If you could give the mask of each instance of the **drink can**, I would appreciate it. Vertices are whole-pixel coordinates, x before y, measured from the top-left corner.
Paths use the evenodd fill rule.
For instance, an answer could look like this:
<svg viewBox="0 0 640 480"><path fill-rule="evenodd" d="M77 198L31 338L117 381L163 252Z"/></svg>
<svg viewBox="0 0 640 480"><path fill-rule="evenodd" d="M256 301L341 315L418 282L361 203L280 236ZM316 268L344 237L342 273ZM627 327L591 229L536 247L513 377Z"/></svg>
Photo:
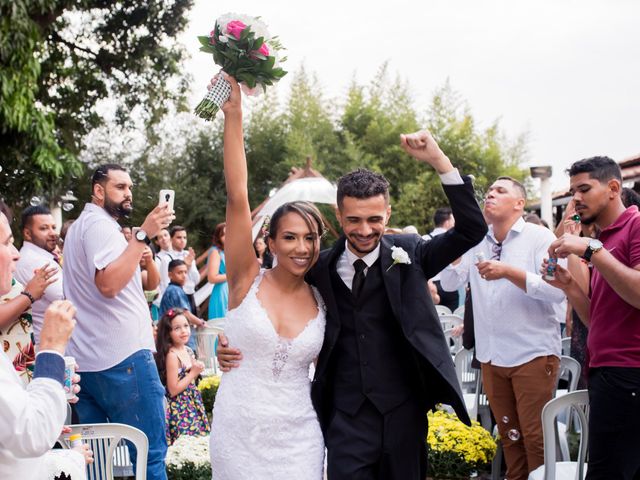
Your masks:
<svg viewBox="0 0 640 480"><path fill-rule="evenodd" d="M75 448L80 447L83 445L82 439L82 435L80 434L73 434L69 436L69 440L71 448Z"/></svg>
<svg viewBox="0 0 640 480"><path fill-rule="evenodd" d="M553 280L555 277L555 272L557 264L557 258L553 257L549 257L547 267L546 269L545 278L549 280Z"/></svg>
<svg viewBox="0 0 640 480"><path fill-rule="evenodd" d="M486 258L483 251L482 253L481 251L475 253L476 263L480 263L486 261Z"/></svg>
<svg viewBox="0 0 640 480"><path fill-rule="evenodd" d="M76 367L76 362L74 357L68 356L64 357L65 364L64 377L64 381L63 386L65 393L67 399L72 399L76 396L73 392L73 384L72 380L75 373Z"/></svg>

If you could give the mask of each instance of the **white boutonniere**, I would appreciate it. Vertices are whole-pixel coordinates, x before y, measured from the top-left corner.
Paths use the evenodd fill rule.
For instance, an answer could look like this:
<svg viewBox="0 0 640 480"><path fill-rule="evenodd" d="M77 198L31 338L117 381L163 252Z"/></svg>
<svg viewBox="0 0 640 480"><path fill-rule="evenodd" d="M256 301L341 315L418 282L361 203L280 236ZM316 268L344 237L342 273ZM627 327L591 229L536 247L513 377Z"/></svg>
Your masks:
<svg viewBox="0 0 640 480"><path fill-rule="evenodd" d="M391 255L393 261L392 265L385 271L389 271L394 265L399 264L405 264L407 265L412 264L408 254L404 249L400 247L392 246L391 249L392 250Z"/></svg>

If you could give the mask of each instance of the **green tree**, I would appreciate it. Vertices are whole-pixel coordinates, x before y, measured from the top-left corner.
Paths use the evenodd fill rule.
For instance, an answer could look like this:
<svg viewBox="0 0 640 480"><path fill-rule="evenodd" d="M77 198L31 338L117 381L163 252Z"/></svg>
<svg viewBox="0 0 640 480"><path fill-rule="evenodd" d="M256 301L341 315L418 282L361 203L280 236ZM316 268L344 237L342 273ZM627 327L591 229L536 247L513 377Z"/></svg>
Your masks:
<svg viewBox="0 0 640 480"><path fill-rule="evenodd" d="M3 168L0 177L8 203L19 203L36 191L63 189L70 176L82 174L82 167L77 158L83 136L102 122L95 108L99 101L108 98L117 104L117 119L126 124L134 110L151 124L165 113L169 104L182 98L186 88L186 78L178 76L180 62L184 55L183 49L172 41L186 26L186 14L193 0L150 0L146 2L123 2L116 0L3 0L0 4L0 156Z"/></svg>
<svg viewBox="0 0 640 480"><path fill-rule="evenodd" d="M336 170L336 166L340 165L342 158L340 143L332 117L335 108L332 102L326 100L321 87L315 75L310 78L303 65L294 76L284 118L286 129L286 163L290 166L300 166L305 160L307 156L312 156L314 167L330 178L338 174L340 170Z"/></svg>
<svg viewBox="0 0 640 480"><path fill-rule="evenodd" d="M487 186L500 175L507 175L522 180L526 174L520 166L526 155L526 135L521 135L512 142L501 132L497 121L485 130L478 130L468 105L452 88L447 81L434 95L427 116L425 124L439 144L441 148L462 174L474 174L477 200L481 201ZM446 205L446 198L440 184L439 176L430 169L421 168L421 172L415 178L409 179L402 184L394 206L395 224L400 225L414 224L420 231L427 231L433 228L432 219L433 212L440 207Z"/></svg>
<svg viewBox="0 0 640 480"><path fill-rule="evenodd" d="M347 103L342 119L342 128L354 135L354 142L362 153L362 159L366 161L360 166L378 171L384 174L391 184L390 193L392 197L397 197L401 186L407 179L419 174L419 166L403 152L399 144L400 134L418 130L418 123L408 85L399 78L391 83L388 78L388 65L383 64L367 89L353 85L348 98L353 103Z"/></svg>

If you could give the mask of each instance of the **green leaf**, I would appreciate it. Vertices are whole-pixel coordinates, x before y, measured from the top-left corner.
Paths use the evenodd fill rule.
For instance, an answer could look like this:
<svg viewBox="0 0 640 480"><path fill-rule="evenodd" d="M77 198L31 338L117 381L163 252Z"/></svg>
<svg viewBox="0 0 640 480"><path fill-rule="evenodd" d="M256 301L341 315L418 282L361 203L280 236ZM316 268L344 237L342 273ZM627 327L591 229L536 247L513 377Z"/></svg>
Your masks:
<svg viewBox="0 0 640 480"><path fill-rule="evenodd" d="M202 46L207 47L211 47L210 37L206 36L197 36L198 40Z"/></svg>

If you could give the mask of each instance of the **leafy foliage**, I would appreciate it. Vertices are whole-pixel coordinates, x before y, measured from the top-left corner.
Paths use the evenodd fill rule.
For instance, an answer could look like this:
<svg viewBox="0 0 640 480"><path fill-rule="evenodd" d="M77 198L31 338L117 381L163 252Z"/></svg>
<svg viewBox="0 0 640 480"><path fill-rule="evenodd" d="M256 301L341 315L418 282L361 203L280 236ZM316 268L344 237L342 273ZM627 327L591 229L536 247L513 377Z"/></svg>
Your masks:
<svg viewBox="0 0 640 480"><path fill-rule="evenodd" d="M154 123L165 114L169 103L180 102L187 87L186 79L177 77L179 64L184 55L183 49L170 41L186 27L186 14L193 0L152 0L145 2L121 2L117 0L83 0L74 2L67 0L3 0L0 4L0 155L3 167L0 178L5 189L3 193L9 203L18 204L35 192L46 190L51 194L65 188L74 176L81 176L83 168L77 158L83 136L103 121L95 108L101 100L108 98L117 105L117 118L121 124L127 123L134 108L150 123Z"/></svg>
<svg viewBox="0 0 640 480"><path fill-rule="evenodd" d="M180 469L172 465L167 465L167 474L168 480L211 480L212 476L211 467L210 465L195 465L187 461Z"/></svg>

